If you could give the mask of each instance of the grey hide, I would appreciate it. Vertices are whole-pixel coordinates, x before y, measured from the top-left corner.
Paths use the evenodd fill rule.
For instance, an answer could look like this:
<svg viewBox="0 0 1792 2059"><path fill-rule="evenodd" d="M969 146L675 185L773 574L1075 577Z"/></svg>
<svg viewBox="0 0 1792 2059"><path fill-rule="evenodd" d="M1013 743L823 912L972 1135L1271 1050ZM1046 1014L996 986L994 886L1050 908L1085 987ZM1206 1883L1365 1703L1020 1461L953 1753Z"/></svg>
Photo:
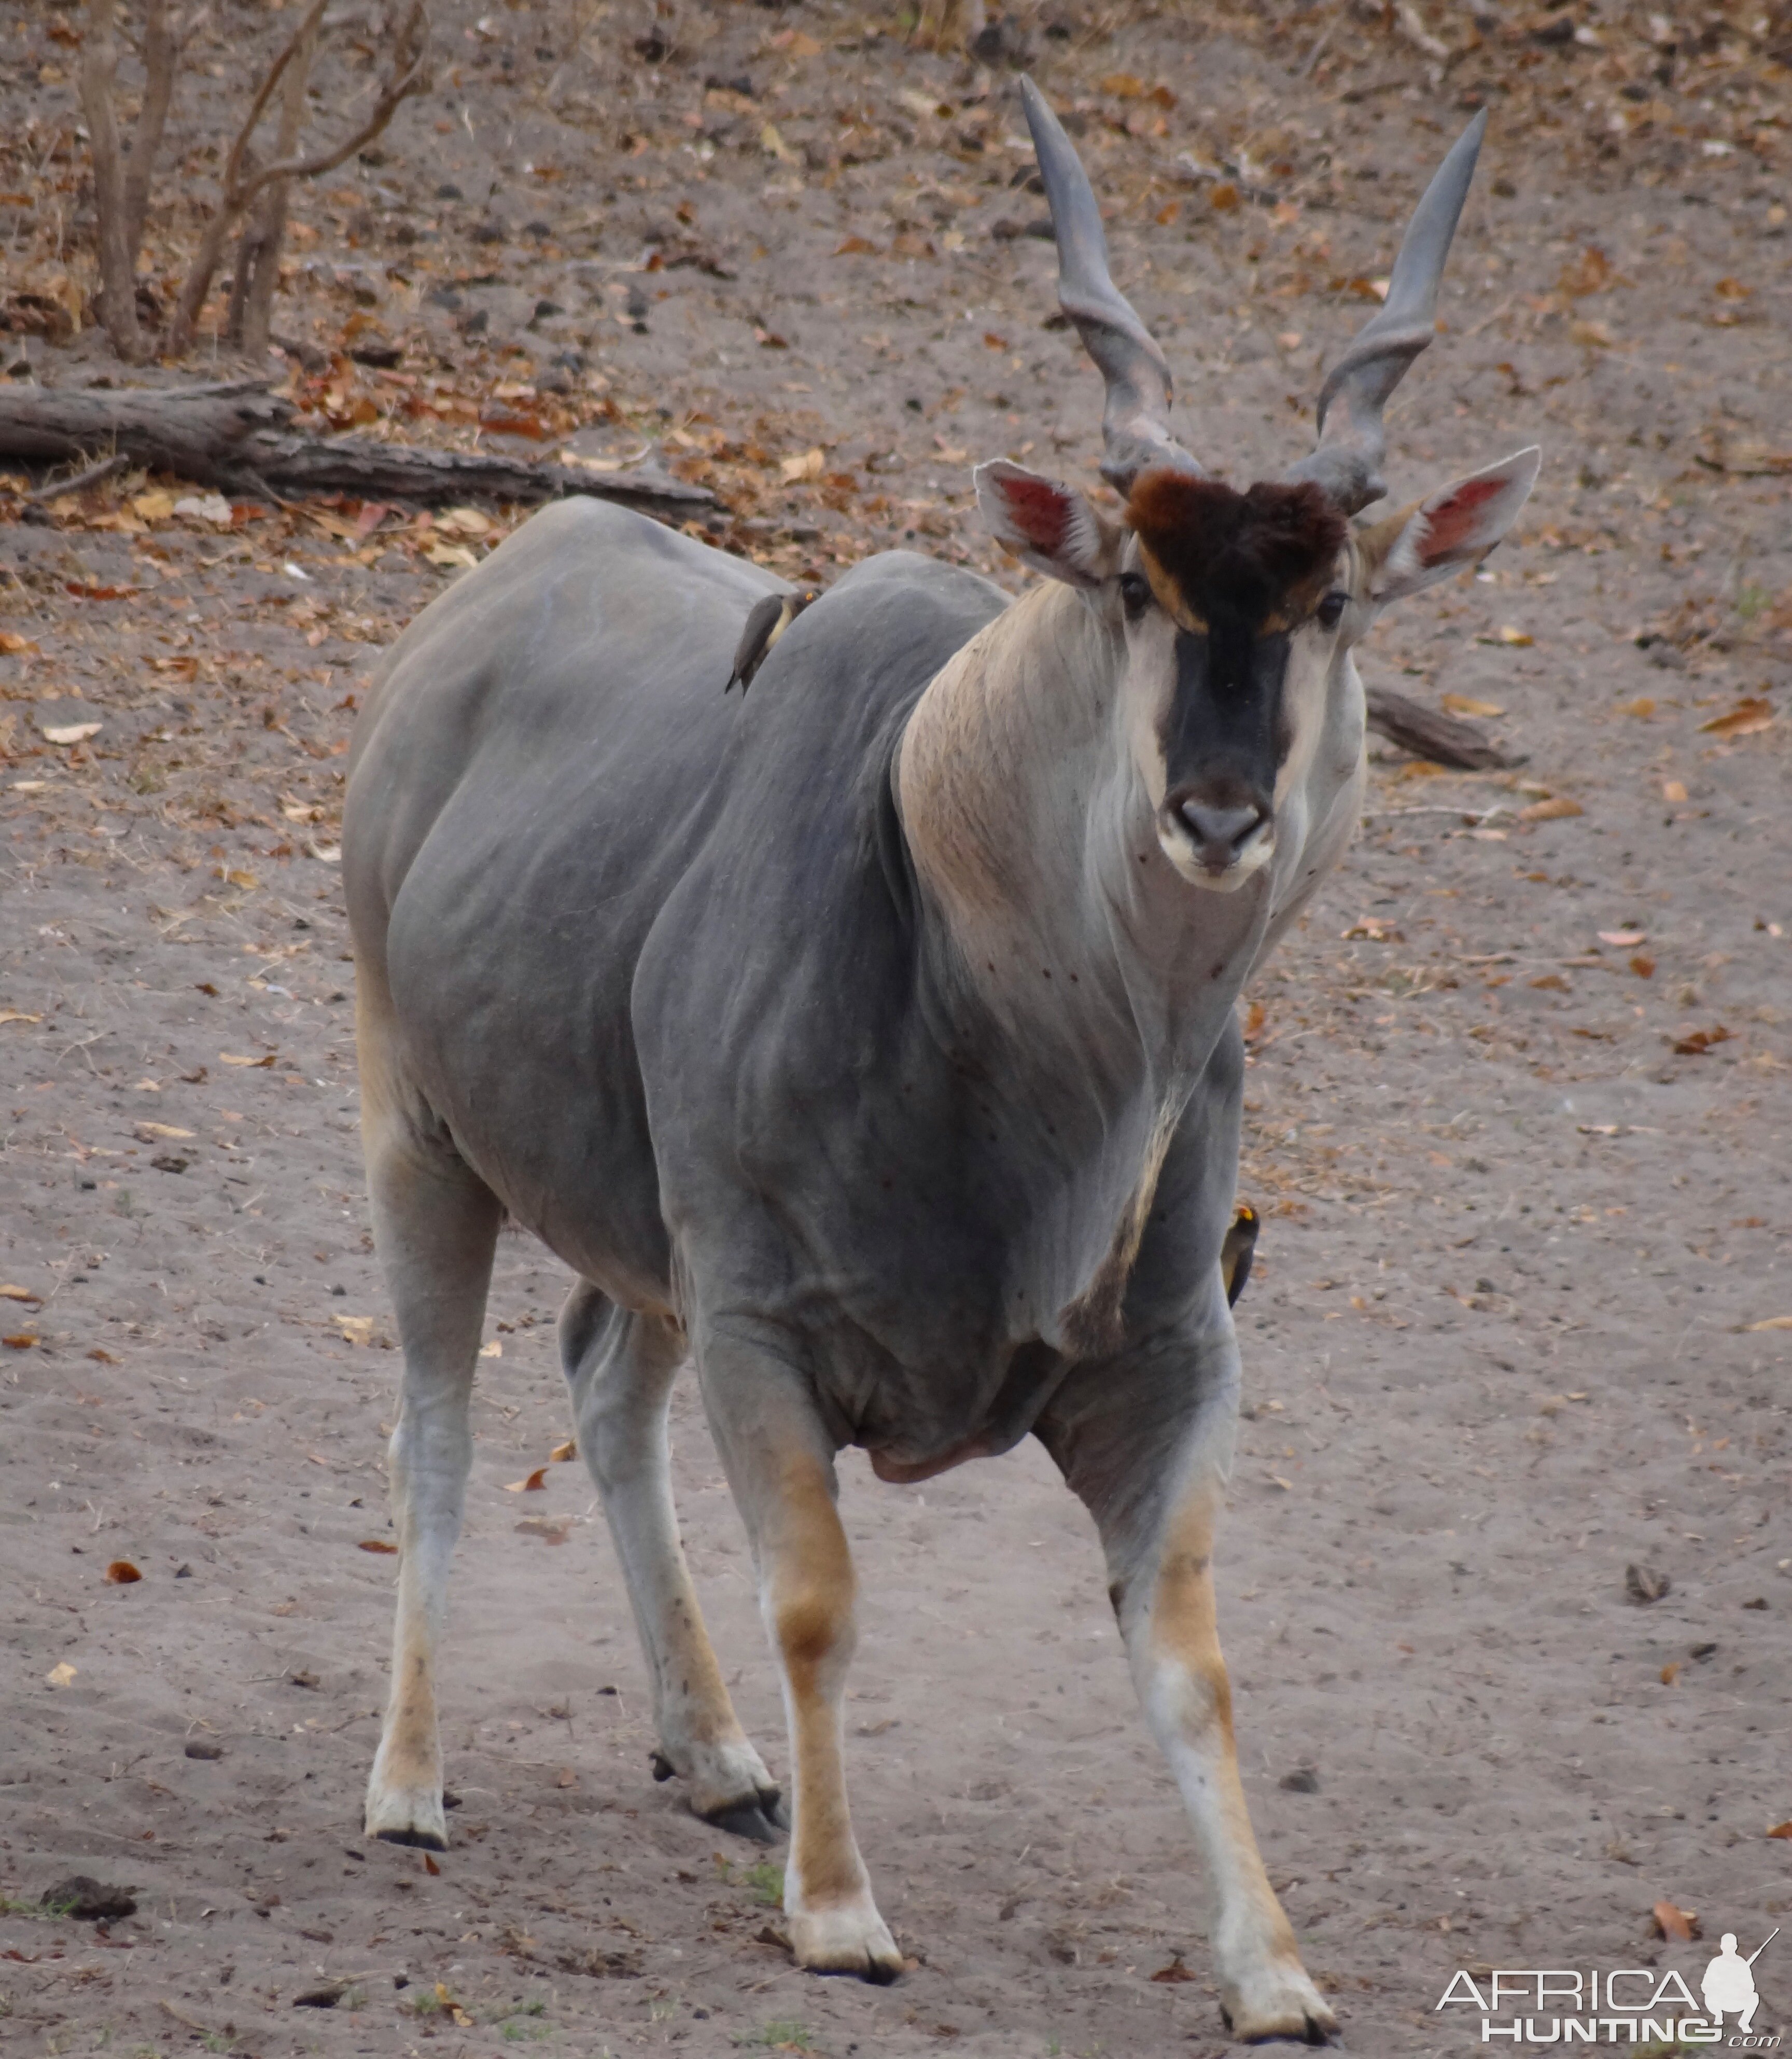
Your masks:
<svg viewBox="0 0 1792 2059"><path fill-rule="evenodd" d="M344 878L364 978L389 985L408 1071L463 1157L520 1222L618 1303L685 1314L694 1284L709 1316L771 1326L808 1375L832 1436L922 1466L972 1440L999 1451L1026 1434L1062 1371L1062 1316L1091 1286L1135 1180L1160 1086L1117 1049L1089 1073L1042 1084L961 998L922 925L891 788L892 759L910 708L936 670L1007 603L990 582L906 552L878 556L850 572L780 639L746 697L722 694L742 619L775 581L756 568L623 510L573 501L544 511L424 615L396 645L360 721L344 826ZM1189 1105L1127 1296L1129 1330L1164 1329L1217 1292L1216 1257L1230 1218L1241 1066L1230 1005L1248 951L1210 997L1214 1061Z"/></svg>

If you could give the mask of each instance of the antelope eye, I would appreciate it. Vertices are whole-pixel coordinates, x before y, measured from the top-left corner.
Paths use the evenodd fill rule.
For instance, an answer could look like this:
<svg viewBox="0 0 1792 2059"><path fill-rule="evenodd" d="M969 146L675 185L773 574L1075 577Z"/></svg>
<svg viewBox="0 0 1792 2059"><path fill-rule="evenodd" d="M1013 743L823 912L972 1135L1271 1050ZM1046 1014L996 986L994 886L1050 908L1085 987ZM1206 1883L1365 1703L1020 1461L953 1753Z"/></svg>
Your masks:
<svg viewBox="0 0 1792 2059"><path fill-rule="evenodd" d="M1149 579L1136 571L1121 574L1117 583L1129 619L1137 620L1150 603L1152 596Z"/></svg>
<svg viewBox="0 0 1792 2059"><path fill-rule="evenodd" d="M1348 595L1344 592L1333 591L1322 599L1316 611L1316 618L1321 627L1328 631L1336 628L1348 603Z"/></svg>

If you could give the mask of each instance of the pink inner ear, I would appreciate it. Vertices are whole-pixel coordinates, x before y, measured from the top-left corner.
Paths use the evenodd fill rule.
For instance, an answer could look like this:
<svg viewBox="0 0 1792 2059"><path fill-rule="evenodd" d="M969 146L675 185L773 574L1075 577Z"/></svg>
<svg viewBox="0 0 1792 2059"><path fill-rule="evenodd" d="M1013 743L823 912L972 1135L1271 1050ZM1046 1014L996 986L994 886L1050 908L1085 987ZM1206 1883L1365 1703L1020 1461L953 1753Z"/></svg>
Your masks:
<svg viewBox="0 0 1792 2059"><path fill-rule="evenodd" d="M1444 562L1471 545L1480 527L1480 510L1506 492L1511 482L1504 478L1475 480L1461 484L1442 504L1426 510L1427 529L1420 553L1422 564L1428 566Z"/></svg>
<svg viewBox="0 0 1792 2059"><path fill-rule="evenodd" d="M1043 478L1005 476L996 481L1013 527L1033 549L1046 557L1056 554L1062 546L1072 512L1071 498L1063 488Z"/></svg>

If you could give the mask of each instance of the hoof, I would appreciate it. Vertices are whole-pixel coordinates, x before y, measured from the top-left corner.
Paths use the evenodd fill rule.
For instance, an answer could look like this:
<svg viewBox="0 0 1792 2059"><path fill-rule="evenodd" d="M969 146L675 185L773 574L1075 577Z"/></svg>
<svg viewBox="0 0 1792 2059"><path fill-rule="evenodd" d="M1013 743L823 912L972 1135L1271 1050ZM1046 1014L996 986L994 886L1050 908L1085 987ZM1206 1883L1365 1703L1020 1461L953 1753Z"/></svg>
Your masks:
<svg viewBox="0 0 1792 2059"><path fill-rule="evenodd" d="M1256 2043L1276 2041L1326 2047L1338 2028L1335 2017L1303 1969L1279 1968L1251 1982L1248 1988L1229 1989L1222 1999L1221 2013L1229 2029L1239 2042Z"/></svg>
<svg viewBox="0 0 1792 2059"><path fill-rule="evenodd" d="M753 1798L726 1805L719 1809L697 1812L702 1819L732 1834L768 1846L779 1841L789 1830L789 1816L777 1786L759 1790Z"/></svg>
<svg viewBox="0 0 1792 2059"><path fill-rule="evenodd" d="M398 1846L440 1852L448 1849L445 1835L431 1830L411 1826L403 1826L372 1831L371 1834L377 1840Z"/></svg>
<svg viewBox="0 0 1792 2059"><path fill-rule="evenodd" d="M862 1906L786 1916L793 1951L803 1969L819 1974L851 1976L878 1985L894 1982L904 1971L903 1959L883 1921L868 1900Z"/></svg>
<svg viewBox="0 0 1792 2059"><path fill-rule="evenodd" d="M663 1782L676 1776L687 1781L689 1807L695 1816L733 1834L769 1844L789 1830L789 1818L779 1789L757 1752L743 1737L717 1744L685 1745L664 1739L649 1755L655 1780Z"/></svg>
<svg viewBox="0 0 1792 2059"><path fill-rule="evenodd" d="M387 1787L376 1779L368 1791L364 1818L365 1835L382 1842L436 1851L448 1850L443 1792L438 1786Z"/></svg>

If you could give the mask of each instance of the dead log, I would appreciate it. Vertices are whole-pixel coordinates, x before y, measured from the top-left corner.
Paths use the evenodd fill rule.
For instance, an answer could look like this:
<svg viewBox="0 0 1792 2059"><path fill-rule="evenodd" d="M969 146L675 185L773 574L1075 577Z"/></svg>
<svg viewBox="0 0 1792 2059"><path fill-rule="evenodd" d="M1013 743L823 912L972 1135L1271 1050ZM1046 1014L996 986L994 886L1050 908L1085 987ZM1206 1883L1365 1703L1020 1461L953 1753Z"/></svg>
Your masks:
<svg viewBox="0 0 1792 2059"><path fill-rule="evenodd" d="M138 464L173 472L201 484L216 484L239 459L245 441L258 430L282 428L292 417L291 406L270 395L261 380L196 388L108 391L47 387L14 381L0 384L0 456L44 463L121 452Z"/></svg>
<svg viewBox="0 0 1792 2059"><path fill-rule="evenodd" d="M1456 769L1471 771L1506 769L1524 761L1504 751L1476 724L1430 708L1410 698L1384 687L1371 686L1365 688L1368 727L1416 757Z"/></svg>
<svg viewBox="0 0 1792 2059"><path fill-rule="evenodd" d="M353 436L320 438L293 429L292 406L268 392L263 381L245 380L202 387L96 391L0 382L0 457L42 464L119 454L137 464L243 495L297 498L323 492L428 504L480 497L524 503L576 493L615 500L647 512L675 516L715 504L711 492L656 470L603 472L484 451L469 452L398 445Z"/></svg>

